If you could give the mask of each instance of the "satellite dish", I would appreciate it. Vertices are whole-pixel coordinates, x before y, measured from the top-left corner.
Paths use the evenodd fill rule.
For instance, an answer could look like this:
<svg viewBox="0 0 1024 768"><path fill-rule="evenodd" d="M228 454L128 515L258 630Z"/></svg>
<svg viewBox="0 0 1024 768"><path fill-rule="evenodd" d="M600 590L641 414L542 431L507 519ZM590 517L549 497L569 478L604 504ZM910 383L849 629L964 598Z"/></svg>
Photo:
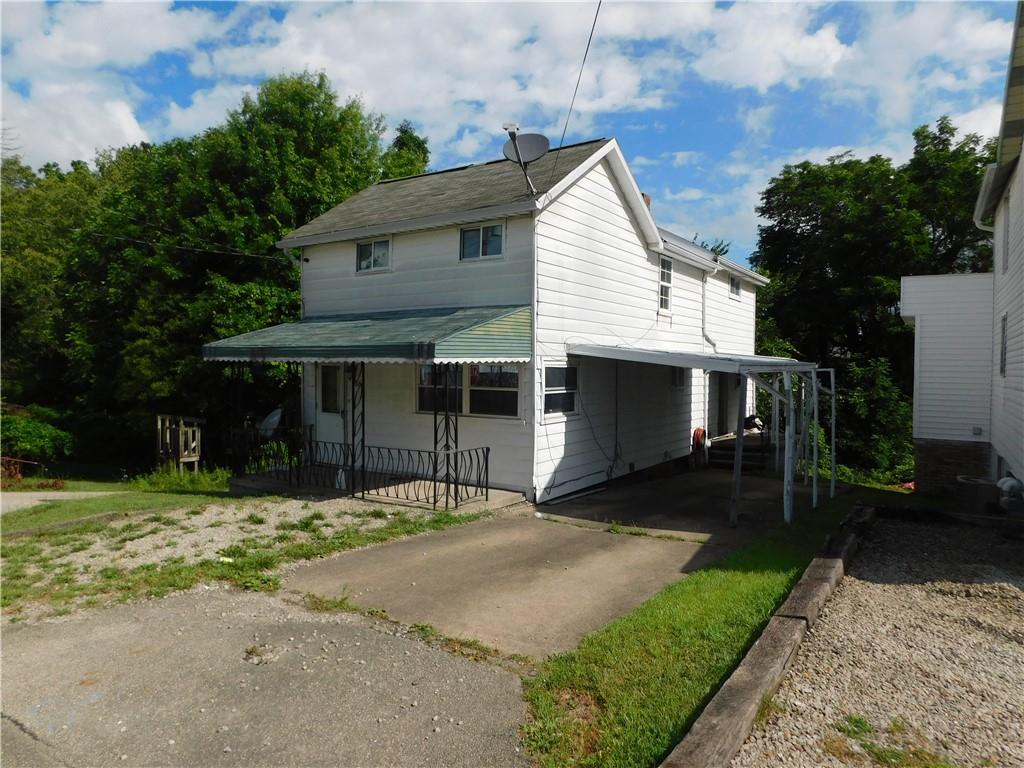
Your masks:
<svg viewBox="0 0 1024 768"><path fill-rule="evenodd" d="M508 160L525 165L542 157L549 150L550 144L548 138L541 134L520 134L504 143L503 154Z"/></svg>

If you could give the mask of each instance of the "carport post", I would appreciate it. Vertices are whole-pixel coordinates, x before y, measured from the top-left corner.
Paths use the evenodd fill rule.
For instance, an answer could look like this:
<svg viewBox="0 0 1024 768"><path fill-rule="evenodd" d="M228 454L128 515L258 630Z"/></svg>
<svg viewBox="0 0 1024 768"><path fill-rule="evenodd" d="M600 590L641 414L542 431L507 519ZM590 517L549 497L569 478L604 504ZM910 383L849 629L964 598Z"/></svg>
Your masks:
<svg viewBox="0 0 1024 768"><path fill-rule="evenodd" d="M812 460L813 464L812 473L812 507L817 508L818 504L819 466L819 455L818 434L819 418L818 387L818 374L816 369L812 374L812 407L813 411L812 418L813 427L812 444Z"/></svg>
<svg viewBox="0 0 1024 768"><path fill-rule="evenodd" d="M783 371L784 389L787 399L787 418L785 426L785 455L783 499L784 513L784 521L791 524L793 516L793 485L795 426L795 414L794 395L792 389L792 373Z"/></svg>
<svg viewBox="0 0 1024 768"><path fill-rule="evenodd" d="M772 400L772 441L774 445L774 462L773 468L776 473L779 468L780 449L779 434L779 421L780 401L778 396L773 393ZM776 389L780 389L780 377L776 374L773 378L773 383Z"/></svg>
<svg viewBox="0 0 1024 768"><path fill-rule="evenodd" d="M741 481L745 417L748 383L745 374L740 373L740 381L737 422L732 487L732 493L730 509L730 527L736 527L738 520L738 506L741 489Z"/></svg>
<svg viewBox="0 0 1024 768"><path fill-rule="evenodd" d="M830 368L830 384L831 394L830 398L831 412L831 430L830 461L831 465L830 490L830 498L834 498L836 494L837 457L836 452L836 402L837 398L836 377L835 368Z"/></svg>

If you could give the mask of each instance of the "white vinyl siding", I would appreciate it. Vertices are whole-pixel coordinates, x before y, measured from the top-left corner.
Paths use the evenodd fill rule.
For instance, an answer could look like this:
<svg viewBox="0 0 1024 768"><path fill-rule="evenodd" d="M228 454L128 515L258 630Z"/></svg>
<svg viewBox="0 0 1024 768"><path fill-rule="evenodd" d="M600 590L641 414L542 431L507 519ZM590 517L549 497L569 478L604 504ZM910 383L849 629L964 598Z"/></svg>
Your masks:
<svg viewBox="0 0 1024 768"><path fill-rule="evenodd" d="M1001 319L1005 314L1007 319L1005 375L1000 375L998 354L993 355L991 366L993 372L991 393L992 411L992 446L1017 477L1024 478L1024 173L1018 165L1008 183L1008 193L996 211L994 252L1007 255L1006 271L999 267L994 270L992 345L998 345L1001 340Z"/></svg>
<svg viewBox="0 0 1024 768"><path fill-rule="evenodd" d="M701 272L672 259L670 311L659 310L662 257L646 249L619 190L602 161L537 216L537 287L536 340L539 366L564 364L567 344L634 345L658 349L703 351L701 328ZM536 478L539 500L552 498L623 474L688 454L693 429L703 423L704 375L691 375L688 388L672 388L666 367L580 357L579 368L578 416L555 419L544 419L543 376L539 367L535 372ZM753 313L747 332L734 334L749 339L749 351L753 349ZM718 312L717 299L708 300L708 314Z"/></svg>
<svg viewBox="0 0 1024 768"><path fill-rule="evenodd" d="M501 258L475 260L479 263L469 263L459 260L461 228L456 226L394 235L391 241L389 271L356 273L356 242L332 243L306 247L302 255L310 261L302 264L303 315L308 316L444 306L528 305L532 299L533 223L531 217L514 217L506 221L503 230L503 253Z"/></svg>
<svg viewBox="0 0 1024 768"><path fill-rule="evenodd" d="M914 438L989 442L990 394L992 371L992 274L987 274L906 277L902 278L901 314L913 318L915 335Z"/></svg>

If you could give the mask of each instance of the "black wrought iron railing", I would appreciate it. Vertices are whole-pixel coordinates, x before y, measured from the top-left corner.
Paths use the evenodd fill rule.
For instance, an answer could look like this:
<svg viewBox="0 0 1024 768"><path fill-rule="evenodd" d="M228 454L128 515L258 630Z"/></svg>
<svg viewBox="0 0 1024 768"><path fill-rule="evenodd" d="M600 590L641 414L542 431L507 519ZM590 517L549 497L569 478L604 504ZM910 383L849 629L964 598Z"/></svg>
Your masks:
<svg viewBox="0 0 1024 768"><path fill-rule="evenodd" d="M234 474L267 479L297 488L317 488L363 496L367 494L449 508L472 499L489 497L489 447L442 451L369 446L357 451L351 444L313 440L311 427L302 429L278 430L271 436L262 435L256 430L232 430L229 442L230 466Z"/></svg>

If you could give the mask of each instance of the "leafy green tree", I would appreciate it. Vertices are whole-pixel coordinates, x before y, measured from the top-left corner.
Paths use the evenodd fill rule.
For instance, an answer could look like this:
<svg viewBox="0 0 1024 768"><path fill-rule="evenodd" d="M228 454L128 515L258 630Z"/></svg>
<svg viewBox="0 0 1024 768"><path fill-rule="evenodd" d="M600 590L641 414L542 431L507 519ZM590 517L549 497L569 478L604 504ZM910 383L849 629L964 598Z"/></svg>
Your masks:
<svg viewBox="0 0 1024 768"><path fill-rule="evenodd" d="M268 79L220 124L195 137L107 150L96 157L96 171L77 164L68 175L47 166L39 176L19 165L4 165L4 384L30 394L32 400L67 409L81 450L92 457L150 452L153 413L164 412L209 416L212 434L225 425L233 401L257 413L282 401L296 371L284 365L247 368L239 383L223 365L202 362L199 347L209 340L299 318L298 255L277 250L276 241L395 169L412 174L427 169L427 143L404 122L391 145L384 149L384 118L366 111L357 99L340 104L325 75L306 73ZM18 264L29 265L32 248L40 252L34 272L24 265L20 287L44 273L56 275L46 295L55 307L42 329L29 337L34 299L12 303L8 324L8 252ZM32 346L62 362L62 375L36 381ZM54 238L35 240L32 221L41 212L53 222ZM8 334L30 339L12 355L6 347ZM19 234L7 247L9 230Z"/></svg>
<svg viewBox="0 0 1024 768"><path fill-rule="evenodd" d="M764 190L758 212L765 219L751 263L773 281L758 297L758 351L770 354L785 353L839 368L844 392L840 402L841 461L883 469L903 462L910 445L910 410L905 407L913 388L912 331L899 315L900 277L906 275L981 270L991 263L991 246L985 234L974 227L971 215L985 165L993 159L994 143L972 135L960 138L948 118L942 118L934 125L916 129L914 155L901 166L880 155L861 160L846 152L819 163L805 162L785 167ZM885 444L863 438L865 429L887 432ZM871 426L860 413L868 402L880 422ZM895 399L891 409L881 408L884 398Z"/></svg>

